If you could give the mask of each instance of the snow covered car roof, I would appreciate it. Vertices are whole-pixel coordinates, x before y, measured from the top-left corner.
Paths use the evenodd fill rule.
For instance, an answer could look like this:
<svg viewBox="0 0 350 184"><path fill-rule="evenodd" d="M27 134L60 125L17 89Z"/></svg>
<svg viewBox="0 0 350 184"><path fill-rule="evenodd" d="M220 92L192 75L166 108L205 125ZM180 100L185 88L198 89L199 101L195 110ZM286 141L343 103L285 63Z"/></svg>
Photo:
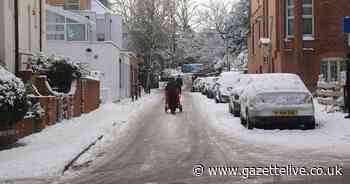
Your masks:
<svg viewBox="0 0 350 184"><path fill-rule="evenodd" d="M241 94L246 87L252 82L255 80L259 80L258 79L263 77L265 75L263 74L242 74L242 76L241 74L238 82L236 86L233 90L232 93Z"/></svg>
<svg viewBox="0 0 350 184"><path fill-rule="evenodd" d="M220 77L217 82L218 83L221 85L226 86L231 86L237 84L241 74L238 72L223 72L220 76Z"/></svg>
<svg viewBox="0 0 350 184"><path fill-rule="evenodd" d="M300 77L294 74L284 74L277 73L275 74L264 74L260 77L258 77L256 81L249 85L248 89L246 89L247 93L254 95L261 93L267 93L279 91L280 92L301 92L310 93L303 82L300 78Z"/></svg>

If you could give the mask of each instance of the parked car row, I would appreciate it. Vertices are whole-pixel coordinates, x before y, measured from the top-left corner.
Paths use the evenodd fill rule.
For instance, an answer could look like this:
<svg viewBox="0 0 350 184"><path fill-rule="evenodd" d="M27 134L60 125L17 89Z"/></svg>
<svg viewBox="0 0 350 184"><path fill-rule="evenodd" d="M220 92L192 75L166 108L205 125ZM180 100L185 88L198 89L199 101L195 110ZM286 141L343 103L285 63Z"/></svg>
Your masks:
<svg viewBox="0 0 350 184"><path fill-rule="evenodd" d="M201 92L209 98L213 98L218 103L228 103L228 111L236 117L240 117L241 123L249 129L271 127L299 127L303 129L315 129L315 123L313 97L300 78L294 74L242 74L234 72L226 72L217 77L213 77L199 78L194 81L192 89L193 92Z"/></svg>

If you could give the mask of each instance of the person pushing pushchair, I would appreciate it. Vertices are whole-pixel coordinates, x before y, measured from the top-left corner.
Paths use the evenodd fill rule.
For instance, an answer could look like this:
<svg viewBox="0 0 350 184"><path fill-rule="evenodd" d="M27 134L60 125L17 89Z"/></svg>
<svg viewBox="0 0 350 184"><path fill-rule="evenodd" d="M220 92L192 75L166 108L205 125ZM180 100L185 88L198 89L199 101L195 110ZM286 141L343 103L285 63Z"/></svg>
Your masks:
<svg viewBox="0 0 350 184"><path fill-rule="evenodd" d="M176 109L179 108L180 112L182 112L182 106L180 102L180 96L181 94L178 83L176 82L175 78L171 77L168 82L165 89L165 112L168 112L169 108L170 109L172 114L174 114L176 113Z"/></svg>

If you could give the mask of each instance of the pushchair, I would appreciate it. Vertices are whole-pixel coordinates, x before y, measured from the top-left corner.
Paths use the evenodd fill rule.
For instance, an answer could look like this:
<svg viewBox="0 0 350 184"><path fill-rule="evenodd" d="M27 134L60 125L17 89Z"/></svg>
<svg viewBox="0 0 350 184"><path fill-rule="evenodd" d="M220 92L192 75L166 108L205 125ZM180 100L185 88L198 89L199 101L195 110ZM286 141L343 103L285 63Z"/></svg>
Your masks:
<svg viewBox="0 0 350 184"><path fill-rule="evenodd" d="M181 111L182 113L183 109L181 102L181 94L179 90L177 90L175 99L171 99L171 96L167 93L169 92L165 91L165 111L166 113L170 110L172 114L175 114L177 109L179 109L180 113ZM172 103L170 102L175 101Z"/></svg>

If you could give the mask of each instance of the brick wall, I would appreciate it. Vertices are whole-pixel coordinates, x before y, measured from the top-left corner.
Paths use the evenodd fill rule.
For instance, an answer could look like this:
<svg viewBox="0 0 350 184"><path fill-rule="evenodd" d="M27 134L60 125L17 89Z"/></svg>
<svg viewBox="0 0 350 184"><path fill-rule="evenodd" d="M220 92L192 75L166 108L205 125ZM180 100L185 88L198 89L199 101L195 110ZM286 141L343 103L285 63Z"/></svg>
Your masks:
<svg viewBox="0 0 350 184"><path fill-rule="evenodd" d="M100 104L100 82L95 80L87 79L82 79L82 99L83 109L83 113L88 113L98 108Z"/></svg>
<svg viewBox="0 0 350 184"><path fill-rule="evenodd" d="M350 51L350 49L345 47L346 38L342 30L342 17L350 15L350 5L348 0L331 0L313 1L314 15L314 40L303 40L301 32L303 28L301 17L302 10L301 5L302 0L295 0L295 3L300 3L294 10L295 19L294 22L294 38L290 38L286 39L286 0L251 0L251 31L248 36L249 60L248 67L249 73L264 73L268 72L268 66L264 60L264 52L258 43L261 38L266 36L267 32L270 32L269 28L266 28L266 22L260 18L267 16L273 18L272 35L272 60L271 64L273 68L271 72L296 73L300 76L311 91L315 90L320 72L320 64L322 59L335 57L344 58L346 53Z"/></svg>

